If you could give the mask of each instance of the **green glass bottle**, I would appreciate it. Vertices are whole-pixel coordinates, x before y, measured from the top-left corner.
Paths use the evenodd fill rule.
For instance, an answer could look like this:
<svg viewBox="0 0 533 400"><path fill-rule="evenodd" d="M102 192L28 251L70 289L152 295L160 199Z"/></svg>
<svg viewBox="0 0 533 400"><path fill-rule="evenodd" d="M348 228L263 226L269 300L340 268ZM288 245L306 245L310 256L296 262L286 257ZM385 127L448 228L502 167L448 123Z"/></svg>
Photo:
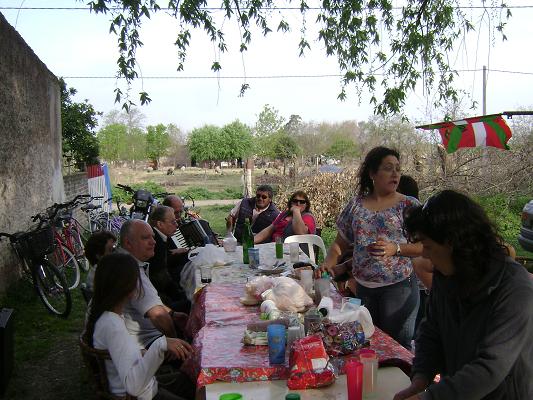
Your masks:
<svg viewBox="0 0 533 400"><path fill-rule="evenodd" d="M249 264L249 256L248 249L253 248L254 246L254 240L251 228L251 217L250 220L245 220L242 238L243 254L243 263L245 264Z"/></svg>

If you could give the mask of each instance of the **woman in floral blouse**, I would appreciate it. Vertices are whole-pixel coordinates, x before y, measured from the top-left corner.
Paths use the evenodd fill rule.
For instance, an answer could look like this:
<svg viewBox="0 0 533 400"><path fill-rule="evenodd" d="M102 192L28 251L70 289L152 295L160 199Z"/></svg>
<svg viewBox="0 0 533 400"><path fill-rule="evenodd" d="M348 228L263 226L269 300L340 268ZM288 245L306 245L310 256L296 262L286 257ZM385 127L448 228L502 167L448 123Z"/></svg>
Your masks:
<svg viewBox="0 0 533 400"><path fill-rule="evenodd" d="M353 243L352 273L357 283L357 295L369 310L372 316L374 324L387 333L405 347L410 349L419 301L418 288L410 257L421 255L421 245L408 243L402 229L404 209L420 203L414 198L400 194L397 190L401 174L399 156L397 151L384 147L375 147L368 153L359 171L358 193L347 205L337 220L337 236L330 248L321 269L329 271L334 276L341 272L331 267L336 265L342 253Z"/></svg>

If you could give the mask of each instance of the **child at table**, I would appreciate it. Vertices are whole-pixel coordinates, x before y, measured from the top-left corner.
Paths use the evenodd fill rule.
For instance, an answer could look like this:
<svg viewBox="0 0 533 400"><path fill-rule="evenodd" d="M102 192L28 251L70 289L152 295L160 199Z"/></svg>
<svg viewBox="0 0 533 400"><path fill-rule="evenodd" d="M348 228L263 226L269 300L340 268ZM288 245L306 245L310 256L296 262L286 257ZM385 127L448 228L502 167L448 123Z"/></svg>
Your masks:
<svg viewBox="0 0 533 400"><path fill-rule="evenodd" d="M137 262L131 255L123 253L115 253L105 256L99 261L94 280L94 292L85 330L83 337L85 342L97 349L107 350L110 354L112 360L106 362L106 368L110 391L115 395L123 396L127 393L141 400L177 400L194 397L186 385L170 388L172 392L159 386L154 376L165 357L184 360L192 354L193 350L190 344L180 339L170 338L163 336L155 340L143 355L136 341L128 332L122 315L125 304L133 297L143 295L140 284L139 269Z"/></svg>

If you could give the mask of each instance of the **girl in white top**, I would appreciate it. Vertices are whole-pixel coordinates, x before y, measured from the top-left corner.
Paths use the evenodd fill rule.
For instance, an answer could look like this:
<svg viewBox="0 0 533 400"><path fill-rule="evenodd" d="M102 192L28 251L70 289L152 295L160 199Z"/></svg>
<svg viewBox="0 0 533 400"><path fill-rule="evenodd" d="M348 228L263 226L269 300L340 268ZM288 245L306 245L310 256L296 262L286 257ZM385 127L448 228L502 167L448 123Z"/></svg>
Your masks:
<svg viewBox="0 0 533 400"><path fill-rule="evenodd" d="M154 341L143 356L135 339L128 332L122 314L125 304L135 296L142 296L139 283L139 268L137 262L131 255L122 253L114 253L103 257L100 261L96 270L94 282L94 293L90 312L83 340L94 348L108 350L112 359L106 362L106 367L110 391L116 395L123 396L127 393L141 400L162 399L182 399L163 388L159 388L154 375L163 361L166 353L172 359L180 359L184 360L192 354L193 350L189 343L182 340L163 336Z"/></svg>

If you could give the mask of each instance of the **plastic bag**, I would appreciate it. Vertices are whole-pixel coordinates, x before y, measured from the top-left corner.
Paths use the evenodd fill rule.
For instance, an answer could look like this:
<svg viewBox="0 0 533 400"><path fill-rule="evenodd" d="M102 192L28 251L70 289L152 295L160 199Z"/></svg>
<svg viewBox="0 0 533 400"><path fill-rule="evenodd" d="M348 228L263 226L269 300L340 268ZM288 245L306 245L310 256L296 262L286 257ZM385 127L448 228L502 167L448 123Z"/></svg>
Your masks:
<svg viewBox="0 0 533 400"><path fill-rule="evenodd" d="M272 277L263 276L259 276L246 283L245 288L245 294L252 297L259 299L261 298L261 294L272 287L274 284Z"/></svg>
<svg viewBox="0 0 533 400"><path fill-rule="evenodd" d="M277 277L272 279L273 283L273 287L262 294L263 300L272 300L280 311L285 311L302 312L309 306L313 304L313 300L309 297L298 283L292 279L287 277Z"/></svg>
<svg viewBox="0 0 533 400"><path fill-rule="evenodd" d="M195 267L206 265L220 266L226 264L226 255L224 250L212 244L207 244L203 247L199 247L189 252L189 259Z"/></svg>
<svg viewBox="0 0 533 400"><path fill-rule="evenodd" d="M337 323L341 323L357 321L361 324L366 338L370 338L374 334L375 330L370 313L367 308L363 306L355 307L346 311L336 313L332 313L328 315L328 319L332 322Z"/></svg>
<svg viewBox="0 0 533 400"><path fill-rule="evenodd" d="M317 335L311 335L295 341L291 348L289 359L289 366L290 374L286 385L292 390L297 390L322 387L330 385L335 382L335 376L329 363L329 358L326 352L321 338Z"/></svg>
<svg viewBox="0 0 533 400"><path fill-rule="evenodd" d="M318 335L322 338L325 349L330 356L336 357L353 353L354 352L364 346L367 342L361 324L357 321L347 322L338 324L330 322L327 319L318 324L310 324L310 332Z"/></svg>

